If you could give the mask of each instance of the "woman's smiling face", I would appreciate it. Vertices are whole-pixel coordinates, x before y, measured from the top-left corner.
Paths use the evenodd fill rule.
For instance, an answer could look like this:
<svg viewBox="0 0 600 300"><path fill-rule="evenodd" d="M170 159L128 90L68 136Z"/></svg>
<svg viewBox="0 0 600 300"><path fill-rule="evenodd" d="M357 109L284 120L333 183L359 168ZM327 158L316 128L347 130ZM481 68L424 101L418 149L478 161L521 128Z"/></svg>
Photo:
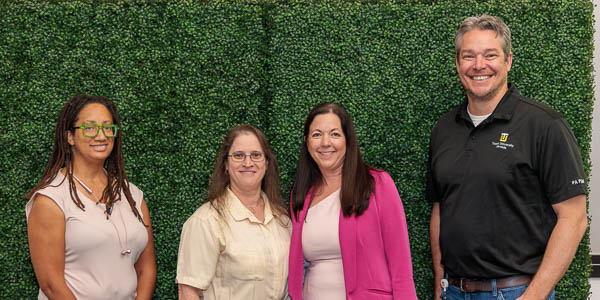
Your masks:
<svg viewBox="0 0 600 300"><path fill-rule="evenodd" d="M341 172L346 152L346 139L341 124L340 118L334 113L316 115L309 127L309 131L306 140L308 151L313 159L317 164L322 173L334 173Z"/></svg>
<svg viewBox="0 0 600 300"><path fill-rule="evenodd" d="M110 155L114 146L114 138L107 138L101 128L95 137L84 137L82 129L77 128L72 132L68 130L68 141L72 148L74 156L74 159L95 160L106 160ZM91 103L87 105L79 112L77 120L75 122L74 127L78 127L84 124L94 124L98 125L113 124L113 119L111 114L107 108L102 104L98 103Z"/></svg>
<svg viewBox="0 0 600 300"><path fill-rule="evenodd" d="M232 157L228 157L226 166L230 179L230 183L233 190L260 190L263 178L265 174L267 162L264 156L264 152L258 139L254 134L247 132L241 132L234 140L228 154L230 156L234 153L243 153L245 156L243 161L239 162L233 160ZM263 161L253 161L249 155L253 153L262 153L263 157Z"/></svg>

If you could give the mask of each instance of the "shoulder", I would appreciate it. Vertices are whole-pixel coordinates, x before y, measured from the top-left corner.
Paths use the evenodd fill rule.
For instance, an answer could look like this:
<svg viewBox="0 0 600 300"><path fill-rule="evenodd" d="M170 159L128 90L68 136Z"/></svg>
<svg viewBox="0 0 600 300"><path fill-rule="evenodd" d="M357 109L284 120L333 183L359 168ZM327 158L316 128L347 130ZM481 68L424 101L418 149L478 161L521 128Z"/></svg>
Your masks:
<svg viewBox="0 0 600 300"><path fill-rule="evenodd" d="M204 240L209 238L214 239L219 239L222 235L222 225L218 214L208 201L206 202L195 211L185 222L182 228L181 239L188 241L197 239Z"/></svg>
<svg viewBox="0 0 600 300"><path fill-rule="evenodd" d="M55 174L53 179L48 186L45 187L37 191L37 193L43 193L41 194L50 193L58 193L69 190L69 185L68 180L62 173L58 172L59 173Z"/></svg>
<svg viewBox="0 0 600 300"><path fill-rule="evenodd" d="M141 215L142 218L144 218L144 214L143 203L146 200L142 191L134 184L127 180L127 184L122 187L123 189L128 188L134 202L135 202L135 206L138 211ZM123 190L121 190L121 199L125 201L125 195Z"/></svg>
<svg viewBox="0 0 600 300"><path fill-rule="evenodd" d="M212 205L211 203L207 201L198 208L188 219L185 223L184 227L187 226L192 226L197 225L214 223L220 219L220 217L216 209Z"/></svg>
<svg viewBox="0 0 600 300"><path fill-rule="evenodd" d="M398 190L395 183L393 179L386 171L378 169L372 169L371 174L374 180L374 189L373 193L375 197L380 198L384 198L386 199L391 197L394 195L398 195Z"/></svg>
<svg viewBox="0 0 600 300"><path fill-rule="evenodd" d="M374 190L371 196L380 216L384 215L387 216L395 214L402 205L399 193L393 178L384 170L373 169L371 172L375 182Z"/></svg>
<svg viewBox="0 0 600 300"><path fill-rule="evenodd" d="M187 244L191 243L195 245L198 243L206 243L209 241L218 241L223 239L223 232L221 223L218 214L208 201L206 202L195 211L184 223L181 233L181 238L180 240L182 244ZM207 244L201 247L209 246Z"/></svg>
<svg viewBox="0 0 600 300"><path fill-rule="evenodd" d="M68 200L70 200L70 197L68 181L61 173L57 173L54 178L49 185L35 192L32 196L28 201L26 205L26 216L28 217L33 207L33 203L43 198L42 202L49 202L46 204L56 206L65 214L65 203L66 195L69 196Z"/></svg>
<svg viewBox="0 0 600 300"><path fill-rule="evenodd" d="M44 219L48 219L52 218L55 220L62 219L66 219L65 210L62 204L58 201L53 198L47 196L43 194L35 194L32 198L27 204L26 209L26 216L28 220L31 218Z"/></svg>
<svg viewBox="0 0 600 300"><path fill-rule="evenodd" d="M458 114L459 114L464 104L465 103L462 103L455 106L440 117L436 123L436 127L438 123L439 124L443 124L445 122L453 122Z"/></svg>
<svg viewBox="0 0 600 300"><path fill-rule="evenodd" d="M462 108L464 104L459 104L461 105L457 105L447 112L442 115L436 122L433 127L431 137L433 138L438 131L442 130L447 127L456 123L456 118Z"/></svg>
<svg viewBox="0 0 600 300"><path fill-rule="evenodd" d="M513 117L518 124L522 124L519 127L524 128L533 135L542 140L546 137L556 135L570 136L574 139L575 138L568 123L561 114L545 104L535 100L519 95L517 95L517 107Z"/></svg>
<svg viewBox="0 0 600 300"><path fill-rule="evenodd" d="M370 173L374 180L376 186L380 185L384 185L392 183L393 184L394 182L391 176L384 170L372 168L370 171Z"/></svg>
<svg viewBox="0 0 600 300"><path fill-rule="evenodd" d="M518 101L517 103L519 112L529 117L534 117L538 121L545 121L550 123L556 120L559 120L563 118L562 115L547 105L541 102L526 97L519 94L516 97Z"/></svg>
<svg viewBox="0 0 600 300"><path fill-rule="evenodd" d="M127 184L129 188L130 192L135 201L138 202L137 200L141 200L143 197L143 193L141 189L136 185L133 183L129 181L127 181Z"/></svg>

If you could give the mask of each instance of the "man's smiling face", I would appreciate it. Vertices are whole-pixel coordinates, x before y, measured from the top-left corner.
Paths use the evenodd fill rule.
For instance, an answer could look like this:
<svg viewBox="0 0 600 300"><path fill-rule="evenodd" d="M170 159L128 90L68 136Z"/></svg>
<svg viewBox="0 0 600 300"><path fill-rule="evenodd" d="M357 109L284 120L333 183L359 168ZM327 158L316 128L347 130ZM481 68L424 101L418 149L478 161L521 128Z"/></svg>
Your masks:
<svg viewBox="0 0 600 300"><path fill-rule="evenodd" d="M488 101L496 99L499 100L504 95L508 88L507 83L507 75L510 70L512 61L512 54L506 56L502 49L501 40L494 31L474 29L464 34L462 38L459 55L456 58L456 65L458 74L462 83L466 90L469 100L474 101Z"/></svg>

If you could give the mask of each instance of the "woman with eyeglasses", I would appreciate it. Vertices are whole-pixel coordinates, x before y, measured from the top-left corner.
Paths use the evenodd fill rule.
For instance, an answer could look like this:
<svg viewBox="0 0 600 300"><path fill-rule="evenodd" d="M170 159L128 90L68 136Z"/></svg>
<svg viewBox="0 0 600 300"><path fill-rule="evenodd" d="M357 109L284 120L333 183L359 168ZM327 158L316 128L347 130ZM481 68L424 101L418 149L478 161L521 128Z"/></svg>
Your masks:
<svg viewBox="0 0 600 300"><path fill-rule="evenodd" d="M229 130L218 153L209 186L207 200L184 224L180 241L176 278L179 288L179 299L232 300L251 300L282 299L286 298L287 268L287 261L289 250L291 223L282 202L279 184L279 167L267 140L263 133L250 125L241 125Z"/></svg>
<svg viewBox="0 0 600 300"><path fill-rule="evenodd" d="M406 222L401 200L393 180L387 172L369 167L361 157L356 134L349 114L340 104L323 103L312 109L305 120L303 137L290 204L293 227L289 261L289 293L293 300L392 299L406 300L417 299L413 279L411 257Z"/></svg>
<svg viewBox="0 0 600 300"><path fill-rule="evenodd" d="M78 95L68 100L60 112L56 126L53 150L39 184L26 195L29 200L26 206L29 246L32 263L40 288L37 299L151 299L156 281L155 253L149 212L141 190L127 180L122 153L122 135L120 118L114 103L105 97L99 96Z"/></svg>

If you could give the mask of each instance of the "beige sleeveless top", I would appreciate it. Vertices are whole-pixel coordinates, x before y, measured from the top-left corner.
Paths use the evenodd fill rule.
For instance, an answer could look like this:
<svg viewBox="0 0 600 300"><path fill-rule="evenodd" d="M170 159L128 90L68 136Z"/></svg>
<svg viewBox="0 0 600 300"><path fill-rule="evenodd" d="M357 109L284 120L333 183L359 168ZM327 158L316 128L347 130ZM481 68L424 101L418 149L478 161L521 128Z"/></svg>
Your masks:
<svg viewBox="0 0 600 300"><path fill-rule="evenodd" d="M340 189L339 189L313 206L309 208L302 231L302 247L304 259L310 263L306 272L306 276L304 281L303 294L305 300L318 300L322 299L333 300L342 300L346 299L344 275L339 237L339 222L341 206L340 199Z"/></svg>
<svg viewBox="0 0 600 300"><path fill-rule="evenodd" d="M65 219L65 282L70 289L78 299L108 300L119 299L134 299L136 295L137 277L134 267L135 263L146 246L148 239L147 231L143 224L135 217L123 193L120 200L114 205L111 217L107 221L104 204L97 204L79 192L79 196L85 207L85 212L77 207L71 198L68 185L68 179L59 172L49 186L36 192L26 204L26 216L29 216L35 197L40 194L52 199L63 212ZM131 193L136 203L137 210L141 213L141 204L144 194L134 185L129 183ZM38 299L48 299L40 289ZM131 251L127 254L120 253L127 250Z"/></svg>

